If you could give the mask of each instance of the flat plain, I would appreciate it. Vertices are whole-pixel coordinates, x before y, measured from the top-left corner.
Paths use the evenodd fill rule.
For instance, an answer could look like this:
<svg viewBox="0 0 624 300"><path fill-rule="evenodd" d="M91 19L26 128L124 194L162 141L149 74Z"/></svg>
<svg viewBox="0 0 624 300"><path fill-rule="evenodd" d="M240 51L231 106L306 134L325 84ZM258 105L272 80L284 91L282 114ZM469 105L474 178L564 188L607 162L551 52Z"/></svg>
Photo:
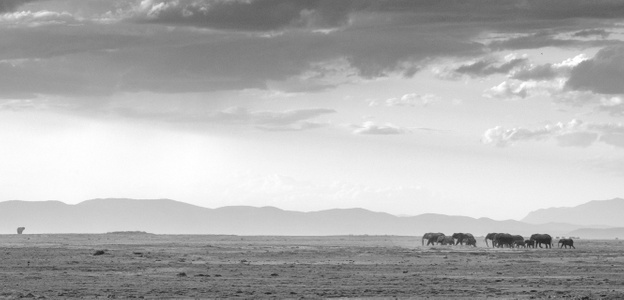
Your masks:
<svg viewBox="0 0 624 300"><path fill-rule="evenodd" d="M337 236L315 237L198 235L158 235L139 233L111 233L107 234L44 234L0 235L0 299L67 299L144 298L148 299L257 298L299 299L304 298L470 298L538 299L547 298L587 299L624 299L624 245L618 240L576 240L574 249L529 249L500 249L486 248L482 238L478 238L478 247L460 246L422 246L419 236Z"/></svg>

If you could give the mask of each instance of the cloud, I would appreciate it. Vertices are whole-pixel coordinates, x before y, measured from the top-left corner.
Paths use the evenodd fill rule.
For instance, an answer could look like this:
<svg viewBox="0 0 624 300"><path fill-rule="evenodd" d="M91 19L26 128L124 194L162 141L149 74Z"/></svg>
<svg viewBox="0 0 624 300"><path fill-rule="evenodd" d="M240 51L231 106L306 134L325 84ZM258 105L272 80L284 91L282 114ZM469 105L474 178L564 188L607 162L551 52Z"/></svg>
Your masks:
<svg viewBox="0 0 624 300"><path fill-rule="evenodd" d="M545 64L543 65L539 65L521 69L511 74L511 78L514 79L526 81L531 80L548 80L553 79L559 75L557 71L552 64Z"/></svg>
<svg viewBox="0 0 624 300"><path fill-rule="evenodd" d="M613 146L624 148L624 133L615 133L613 134L606 134L600 137L600 141Z"/></svg>
<svg viewBox="0 0 624 300"><path fill-rule="evenodd" d="M243 1L239 0L227 1L177 1L145 0L136 8L137 14L135 18L140 22L193 26L224 30L261 31L270 31L293 27L316 28L330 28L337 27L346 23L349 10L352 3L348 1L331 1L327 0L305 1L279 0L261 0Z"/></svg>
<svg viewBox="0 0 624 300"><path fill-rule="evenodd" d="M300 1L291 0L175 1L148 0L136 1L44 1L29 4L26 12L18 11L20 5L29 1L1 1L4 17L19 20L25 26L0 26L0 39L7 45L0 54L0 61L20 59L29 60L29 64L0 70L1 78L29 77L29 84L10 86L10 92L0 88L0 97L49 95L67 97L99 96L130 92L179 93L250 89L274 89L280 91L309 92L320 91L363 78L370 79L393 75L409 77L439 58L470 59L491 53L483 39L487 34L515 35L544 30L578 32L597 22L607 29L622 18L617 5L607 1L592 1L591 9L582 1L554 2L563 7L537 1L519 2L506 0L464 3L460 1L424 1L322 0ZM516 69L522 65L522 59L503 62L476 62L458 69L466 74L489 74ZM334 71L333 63L341 67L350 79L339 81L323 76ZM317 80L307 84L310 73Z"/></svg>
<svg viewBox="0 0 624 300"><path fill-rule="evenodd" d="M272 131L298 131L319 128L328 126L328 123L317 122L311 120L324 115L336 113L334 109L318 108L300 109L281 111L251 111L242 107L232 107L219 111L207 111L188 109L181 110L165 109L155 109L146 108L142 110L137 109L135 104L130 107L122 107L112 108L111 111L118 115L129 118L155 120L173 123L202 123L228 125L239 125L250 126L261 130Z"/></svg>
<svg viewBox="0 0 624 300"><path fill-rule="evenodd" d="M588 147L594 143L598 139L599 134L594 132L571 132L567 133L562 133L554 137L558 144L563 147Z"/></svg>
<svg viewBox="0 0 624 300"><path fill-rule="evenodd" d="M343 84L350 83L356 81L358 71L351 67L349 63L344 59L337 59L337 60L313 63L310 63L307 70L298 75L292 76L283 80L267 80L267 89L277 90L286 93L317 92L333 88Z"/></svg>
<svg viewBox="0 0 624 300"><path fill-rule="evenodd" d="M585 90L603 94L624 94L624 46L610 46L602 49L592 58L582 62L572 69L570 77L566 83L566 87L576 90Z"/></svg>
<svg viewBox="0 0 624 300"><path fill-rule="evenodd" d="M604 40L586 40L570 38L561 38L557 35L561 32L551 31L542 31L534 34L529 34L502 40L497 40L487 44L487 46L493 50L501 51L502 50L510 50L535 49L548 47L565 48L584 48L604 46L608 45L619 44L619 41Z"/></svg>
<svg viewBox="0 0 624 300"><path fill-rule="evenodd" d="M513 144L517 142L532 140L547 140L554 139L560 147L588 147L598 142L600 142L620 148L624 148L624 124L602 123L585 123L576 119L566 123L559 123L547 125L541 128L533 129L522 128L522 127L507 129L503 127L499 126L486 130L482 137L482 142L486 144L492 144L501 147L505 147Z"/></svg>
<svg viewBox="0 0 624 300"><path fill-rule="evenodd" d="M607 112L613 115L624 115L624 95L617 95L619 96L607 97L600 97L600 105L598 106L598 110Z"/></svg>
<svg viewBox="0 0 624 300"><path fill-rule="evenodd" d="M523 81L507 80L485 91L484 96L490 98L500 99L504 100L515 99L523 99L528 97L533 96L539 93L543 90L541 85L536 82L532 81Z"/></svg>
<svg viewBox="0 0 624 300"><path fill-rule="evenodd" d="M551 91L550 96L554 102L574 106L593 106L597 112L606 112L615 116L620 116L624 114L624 95L612 95L598 94L587 91L578 91L561 89Z"/></svg>
<svg viewBox="0 0 624 300"><path fill-rule="evenodd" d="M271 37L239 35L223 35L215 33L200 34L188 31L176 31L174 35L166 28L135 28L133 24L123 24L114 25L88 24L62 29L45 26L36 29L31 28L21 28L13 30L0 30L0 38L12 46L0 55L0 60L13 59L31 59L28 68L21 66L24 72L33 73L32 80L40 78L43 85L47 85L45 78L49 72L45 65L52 65L68 77L61 86L70 85L72 81L86 81L83 85L104 90L108 93L151 91L161 93L203 92L221 90L255 89L284 88L289 91L316 91L333 87L337 83L330 80L317 80L311 87L301 84L310 72L325 75L332 71L332 63L346 70L351 79L383 77L393 73L402 74L434 55L466 55L480 50L478 45L448 37L434 37L431 43L406 43L406 40L430 39L429 35L422 32L409 32L398 35L390 35L379 29L362 32L338 32L329 34L310 32L286 33ZM12 89L21 89L24 94L47 92L34 83L28 86L15 85ZM54 95L69 96L75 94L72 89L56 88ZM3 77L12 77L15 70L4 69ZM344 43L345 39L353 42Z"/></svg>
<svg viewBox="0 0 624 300"><path fill-rule="evenodd" d="M543 80L549 80L560 77L568 77L571 69L579 63L587 58L585 55L581 54L557 64L548 63L541 65L531 64L529 58L525 55L519 57L515 54L509 54L502 59L494 58L490 56L462 65L451 67L437 67L433 68L433 72L439 77L445 79L457 79L463 75L468 75L472 77L484 77L495 74L503 74L512 79L523 81L527 81L534 80L538 81Z"/></svg>
<svg viewBox="0 0 624 300"><path fill-rule="evenodd" d="M527 63L528 59L525 57L519 57L519 58L514 55L508 55L501 64L500 62L493 59L485 59L479 60L471 64L463 65L453 70L455 73L467 75L475 77L483 77L488 76L494 74L506 74L512 70Z"/></svg>
<svg viewBox="0 0 624 300"><path fill-rule="evenodd" d="M583 53L561 62L538 65L527 63L511 70L507 75L508 79L484 91L483 96L494 99L509 100L523 99L538 96L548 96L554 103L575 106L593 106L595 111L608 113L612 115L624 115L624 94L603 94L587 89L574 89L569 86L579 83L578 76L572 80L574 72L579 73L579 66L588 62L594 64L602 58L589 58ZM613 87L619 87L618 83L612 83ZM619 62L612 62L616 67ZM602 65L608 63L603 61Z"/></svg>
<svg viewBox="0 0 624 300"><path fill-rule="evenodd" d="M322 0L299 1L295 0L247 0L219 1L199 0L179 1L143 0L135 7L139 17L158 22L213 28L256 30L273 30L289 26L305 24L310 15L319 19L320 24L335 26L358 15L383 14L386 22L401 24L446 23L475 23L481 26L497 26L504 30L515 27L524 28L528 31L533 31L537 28L556 28L559 22L568 26L576 24L569 20L588 19L617 19L623 16L621 3L609 0L587 2L582 0L532 1L517 2L512 0L465 2L446 0L439 1L383 0L346 0L342 1ZM450 14L456 17L449 18Z"/></svg>
<svg viewBox="0 0 624 300"><path fill-rule="evenodd" d="M404 95L399 98L390 98L383 101L374 100L369 103L370 106L377 106L382 105L392 107L402 107L406 106L409 107L424 106L428 106L438 101L438 96L431 94L425 94L423 95L414 93L410 93Z"/></svg>
<svg viewBox="0 0 624 300"><path fill-rule="evenodd" d="M230 31L265 31L284 30L280 35L266 38L285 49L273 53L287 54L280 57L283 62L299 61L298 72L291 72L285 76L296 76L305 72L311 63L328 60L344 59L357 71L357 75L367 78L385 76L393 72L410 76L430 60L437 57L464 57L482 54L485 48L474 41L482 32L491 30L502 31L526 30L523 25L536 27L553 28L553 22L567 22L571 18L610 18L614 4L605 2L595 3L589 11L588 6L580 2L566 3L566 9L538 2L530 2L518 12L518 3L511 1L501 1L493 3L473 3L467 4L451 1L428 2L400 1L370 1L366 0L352 1L265 1L252 1L211 2L205 1L173 2L143 1L137 17L140 22L159 23L175 26L190 26ZM311 41L307 47L292 47L298 44L288 33L296 31L298 35L310 33L299 29L310 29L311 24L315 27L342 27L338 30L304 37ZM471 70L467 68L460 70L471 74L503 72L523 62L519 59L499 65L491 65L480 70ZM308 12L323 20L332 20L331 22L309 23L302 21L303 11ZM458 11L477 16L478 21L457 15ZM520 24L515 28L507 28L509 18ZM239 49L255 49L259 53L268 54L255 46L239 47ZM278 6L285 11L278 19L270 12L279 11ZM253 9L253 18L237 18L236 14L247 15ZM288 57L297 52L298 58ZM454 14L457 18L444 17Z"/></svg>
<svg viewBox="0 0 624 300"><path fill-rule="evenodd" d="M508 74L508 78L524 81L545 81L560 78L565 78L569 77L571 70L580 63L588 59L583 53L576 56L565 60L559 63L550 64L550 63L540 65L526 64L519 68L515 69Z"/></svg>
<svg viewBox="0 0 624 300"><path fill-rule="evenodd" d="M209 120L219 122L223 121L230 122L245 122L253 124L257 128L272 131L284 131L313 129L325 126L326 124L312 122L307 120L312 119L327 114L335 113L336 111L332 109L314 108L316 109L301 109L278 112L268 111L262 111L250 112L243 108L238 107L234 107L215 114L209 117Z"/></svg>
<svg viewBox="0 0 624 300"><path fill-rule="evenodd" d="M576 89L569 86L574 85L579 83L579 66L588 63L592 64L596 61L596 57L591 59L582 54L555 64L534 65L530 64L512 72L509 75L509 80L501 84L486 91L487 96L495 98L520 98L529 97L533 95L547 95L556 103L560 103L574 106L593 105L597 111L607 112L613 115L620 115L624 114L624 95L620 94L602 94L590 89ZM613 62L615 66L619 62Z"/></svg>
<svg viewBox="0 0 624 300"><path fill-rule="evenodd" d="M604 39L608 37L611 33L603 29L585 29L587 30L582 30L574 33L573 36L578 37L587 37L598 36Z"/></svg>
<svg viewBox="0 0 624 300"><path fill-rule="evenodd" d="M388 135L403 134L411 132L409 129L401 127L396 126L392 124L388 123L384 125L379 125L371 121L367 121L360 125L353 125L350 127L355 128L352 133L357 134L384 135Z"/></svg>
<svg viewBox="0 0 624 300"><path fill-rule="evenodd" d="M504 147L509 145L517 141L533 139L540 139L544 138L550 134L550 128L531 130L523 128L518 128L506 129L500 126L496 126L496 127L488 129L483 135L482 142L486 144L493 144L500 147Z"/></svg>
<svg viewBox="0 0 624 300"><path fill-rule="evenodd" d="M513 69L507 74L508 79L493 87L486 90L483 95L490 98L506 100L512 99L523 99L539 95L547 96L556 103L577 106L591 105L598 111L608 112L613 115L620 115L624 114L624 73L624 45L615 47L607 47L600 50L593 58L589 58L583 54L567 59L559 63L536 65L528 63Z"/></svg>
<svg viewBox="0 0 624 300"><path fill-rule="evenodd" d="M78 23L74 16L67 12L43 11L38 11L34 12L30 11L16 11L18 12L7 13L0 15L0 24L5 23L5 26L12 26L25 25L33 27L34 26L52 25Z"/></svg>
<svg viewBox="0 0 624 300"><path fill-rule="evenodd" d="M570 104L575 95L564 89L565 83L573 68L584 61L588 59L583 53L578 55L560 62L560 63L537 65L526 63L519 67L513 69L506 75L509 79L504 81L498 85L486 90L483 96L498 99L522 99L538 95L547 95L559 102Z"/></svg>

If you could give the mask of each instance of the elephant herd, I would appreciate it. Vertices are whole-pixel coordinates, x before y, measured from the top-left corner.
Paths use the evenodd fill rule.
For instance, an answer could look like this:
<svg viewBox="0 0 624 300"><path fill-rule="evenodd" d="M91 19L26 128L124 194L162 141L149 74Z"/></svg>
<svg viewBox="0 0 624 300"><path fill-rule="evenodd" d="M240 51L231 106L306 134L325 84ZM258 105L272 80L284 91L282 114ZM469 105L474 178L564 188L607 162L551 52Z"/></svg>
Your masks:
<svg viewBox="0 0 624 300"><path fill-rule="evenodd" d="M492 247L496 247L500 248L504 247L513 248L533 248L545 246L545 248L552 248L552 237L548 234L534 234L528 239L524 239L524 237L520 235L513 235L506 233L488 233L484 240L487 247L489 247L488 240L491 242ZM472 234L468 233L455 233L451 236L447 236L442 233L425 233L422 238L423 247L426 239L428 245L457 245L467 245L476 246L476 240ZM571 248L575 248L572 239L568 238L559 240L559 247Z"/></svg>
<svg viewBox="0 0 624 300"><path fill-rule="evenodd" d="M468 233L455 233L451 236L447 236L442 233L426 233L422 238L422 244L424 247L424 241L427 240L427 245L435 245L436 243L442 245L456 245L460 244L462 245L466 244L467 245L476 247L476 240L472 234Z"/></svg>

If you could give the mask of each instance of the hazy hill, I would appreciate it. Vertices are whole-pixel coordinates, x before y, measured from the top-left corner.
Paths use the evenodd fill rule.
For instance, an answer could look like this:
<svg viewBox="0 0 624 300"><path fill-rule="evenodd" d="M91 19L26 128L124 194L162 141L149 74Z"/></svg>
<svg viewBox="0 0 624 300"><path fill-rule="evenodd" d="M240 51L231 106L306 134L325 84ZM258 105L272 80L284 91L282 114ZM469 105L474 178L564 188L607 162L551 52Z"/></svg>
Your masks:
<svg viewBox="0 0 624 300"><path fill-rule="evenodd" d="M399 217L385 213L375 212L362 209L336 209L314 212L303 212L287 211L272 207L252 207L240 206L211 209L166 199L152 200L112 199L94 199L71 205L56 201L42 201L38 202L16 201L0 202L0 233L14 233L18 226L26 227L25 233L101 233L119 231L141 231L160 234L225 234L248 235L346 235L350 234L391 235L419 235L432 231L450 234L454 232L470 232L476 235L483 235L489 232L506 232L528 236L533 233L550 233L554 235L564 235L583 226L561 223L554 223L538 225L511 220L497 221L486 218L477 219L463 216L451 216L436 214L426 214L410 217Z"/></svg>
<svg viewBox="0 0 624 300"><path fill-rule="evenodd" d="M607 227L624 227L624 218L621 217L624 210L624 199L618 198L609 200L591 201L587 203L573 207L565 207L542 209L537 210L530 213L521 221L534 224L541 224L551 222L573 223L583 225L601 225Z"/></svg>
<svg viewBox="0 0 624 300"><path fill-rule="evenodd" d="M577 236L586 239L616 239L614 238L624 239L624 227L619 227L617 228L606 228L602 229L594 228L583 228L570 232L569 236Z"/></svg>

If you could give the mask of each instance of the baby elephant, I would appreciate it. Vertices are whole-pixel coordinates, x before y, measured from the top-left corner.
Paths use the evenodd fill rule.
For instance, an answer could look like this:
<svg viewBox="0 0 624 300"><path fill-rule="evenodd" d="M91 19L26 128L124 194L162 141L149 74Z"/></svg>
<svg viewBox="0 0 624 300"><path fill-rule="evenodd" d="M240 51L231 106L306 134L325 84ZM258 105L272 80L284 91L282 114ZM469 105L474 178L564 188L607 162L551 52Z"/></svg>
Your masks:
<svg viewBox="0 0 624 300"><path fill-rule="evenodd" d="M526 245L524 240L516 240L518 241L514 241L514 245L516 248L520 248L521 247L526 248Z"/></svg>
<svg viewBox="0 0 624 300"><path fill-rule="evenodd" d="M525 243L525 247L528 248L535 248L535 241L533 240L526 240L524 241Z"/></svg>
<svg viewBox="0 0 624 300"><path fill-rule="evenodd" d="M573 240L569 238L567 239L561 239L559 240L560 248L564 247L566 248L570 247L575 249L574 245L573 244Z"/></svg>

